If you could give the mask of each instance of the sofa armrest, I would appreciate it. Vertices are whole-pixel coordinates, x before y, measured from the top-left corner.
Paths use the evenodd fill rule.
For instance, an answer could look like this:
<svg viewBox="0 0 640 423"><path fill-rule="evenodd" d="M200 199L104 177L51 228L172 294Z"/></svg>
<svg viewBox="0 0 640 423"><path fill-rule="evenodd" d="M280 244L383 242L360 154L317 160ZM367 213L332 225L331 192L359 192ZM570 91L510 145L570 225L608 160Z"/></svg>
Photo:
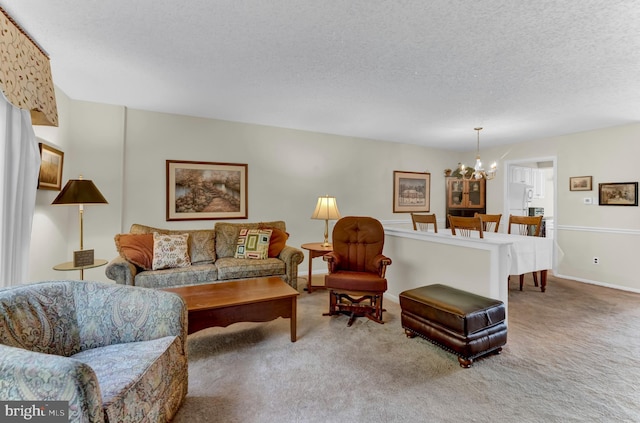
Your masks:
<svg viewBox="0 0 640 423"><path fill-rule="evenodd" d="M104 422L103 404L101 398L101 393L96 375L90 366L73 359L67 357L41 353L4 345L0 345L0 398L5 401L12 400L47 401L69 401L69 422Z"/></svg>
<svg viewBox="0 0 640 423"><path fill-rule="evenodd" d="M135 285L135 277L138 272L138 268L134 265L122 257L118 256L108 263L105 269L105 273L108 278L117 282L115 283L126 285Z"/></svg>
<svg viewBox="0 0 640 423"><path fill-rule="evenodd" d="M179 295L165 291L139 287L125 286L103 283L82 283L76 286L76 304L81 350L121 343L146 341L167 336L175 336L181 339L182 352L186 354L187 324L187 308L185 302Z"/></svg>
<svg viewBox="0 0 640 423"><path fill-rule="evenodd" d="M280 253L278 258L285 262L285 282L286 282L295 289L297 289L297 284L298 266L304 259L304 253L300 250L290 246L286 245Z"/></svg>

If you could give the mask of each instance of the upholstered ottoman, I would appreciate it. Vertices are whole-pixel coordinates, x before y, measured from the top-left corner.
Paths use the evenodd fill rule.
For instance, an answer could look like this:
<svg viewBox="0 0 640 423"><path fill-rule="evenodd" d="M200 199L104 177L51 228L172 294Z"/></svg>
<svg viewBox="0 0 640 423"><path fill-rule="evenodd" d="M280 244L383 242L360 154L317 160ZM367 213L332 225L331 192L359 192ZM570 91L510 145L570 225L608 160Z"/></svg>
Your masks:
<svg viewBox="0 0 640 423"><path fill-rule="evenodd" d="M440 284L435 284L405 291L400 294L401 323L408 337L420 336L457 355L461 366L467 368L471 366L474 359L491 352L499 353L507 339L507 328L505 322L505 308L503 302Z"/></svg>

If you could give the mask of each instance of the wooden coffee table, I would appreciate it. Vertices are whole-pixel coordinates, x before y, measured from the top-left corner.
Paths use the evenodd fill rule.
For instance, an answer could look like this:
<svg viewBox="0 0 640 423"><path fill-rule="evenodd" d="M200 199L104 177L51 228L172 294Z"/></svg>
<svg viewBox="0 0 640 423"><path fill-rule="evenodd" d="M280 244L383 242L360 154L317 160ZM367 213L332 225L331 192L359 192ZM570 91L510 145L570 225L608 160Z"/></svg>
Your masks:
<svg viewBox="0 0 640 423"><path fill-rule="evenodd" d="M234 323L243 322L264 322L273 320L279 317L290 318L291 343L296 341L296 323L297 301L298 292L278 277L269 277L228 282L196 285L163 289L167 291L177 293L185 300L188 311L188 333L190 334L206 328L215 326L226 327Z"/></svg>

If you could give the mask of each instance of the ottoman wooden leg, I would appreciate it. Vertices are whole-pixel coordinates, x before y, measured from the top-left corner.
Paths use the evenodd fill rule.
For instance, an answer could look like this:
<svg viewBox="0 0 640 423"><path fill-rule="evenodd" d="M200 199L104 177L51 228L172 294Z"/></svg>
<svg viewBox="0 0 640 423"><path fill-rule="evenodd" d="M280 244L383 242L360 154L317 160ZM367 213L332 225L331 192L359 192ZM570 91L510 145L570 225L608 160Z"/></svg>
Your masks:
<svg viewBox="0 0 640 423"><path fill-rule="evenodd" d="M464 368L468 368L472 366L473 364L473 359L467 359L459 356L458 359L460 366ZM487 353L482 356L479 356L478 358L492 354L499 355L502 351L502 347L500 347Z"/></svg>
<svg viewBox="0 0 640 423"><path fill-rule="evenodd" d="M458 361L459 361L461 367L465 368L469 368L472 366L473 362L473 360L471 359L466 359L462 357L458 357Z"/></svg>
<svg viewBox="0 0 640 423"><path fill-rule="evenodd" d="M405 329L405 333L408 338L412 338L416 337L416 334L413 332Z"/></svg>

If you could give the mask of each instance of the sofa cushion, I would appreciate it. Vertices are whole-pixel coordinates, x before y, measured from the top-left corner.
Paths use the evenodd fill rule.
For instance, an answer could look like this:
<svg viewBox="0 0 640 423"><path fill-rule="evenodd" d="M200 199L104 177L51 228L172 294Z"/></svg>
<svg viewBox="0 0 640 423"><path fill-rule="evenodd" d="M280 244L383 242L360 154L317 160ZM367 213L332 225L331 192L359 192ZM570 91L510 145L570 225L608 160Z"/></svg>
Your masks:
<svg viewBox="0 0 640 423"><path fill-rule="evenodd" d="M179 397L184 392L174 392L180 385L173 386L176 379L186 378L187 361L185 356L180 353L182 347L180 339L174 335L146 341L117 344L91 349L75 354L72 358L90 366L97 376L102 397L104 410L110 422L128 421L132 416L138 416L140 421L166 421L169 417L164 407L176 405L168 403L175 402L171 397Z"/></svg>
<svg viewBox="0 0 640 423"><path fill-rule="evenodd" d="M189 234L184 234L176 235L160 234L154 231L153 236L154 245L153 250L153 262L152 266L153 270L180 267L186 267L191 265L190 259L188 255L188 242Z"/></svg>
<svg viewBox="0 0 640 423"><path fill-rule="evenodd" d="M153 263L153 248L154 242L152 233L146 234L117 234L114 238L118 253L129 262L145 270L151 270Z"/></svg>
<svg viewBox="0 0 640 423"><path fill-rule="evenodd" d="M252 229L242 228L239 233L237 243L236 251L234 256L235 258L258 259L265 259L268 257L269 247L272 230L270 229Z"/></svg>
<svg viewBox="0 0 640 423"><path fill-rule="evenodd" d="M269 258L262 260L242 259L231 257L219 258L215 264L218 270L218 280L224 280L241 279L284 275L286 270L285 264L282 260L275 258Z"/></svg>
<svg viewBox="0 0 640 423"><path fill-rule="evenodd" d="M189 233L189 239L188 241L189 249L188 253L192 264L202 264L214 262L216 258L215 253L215 234L214 230L210 229L184 230L171 230L152 227L139 224L131 224L130 231L131 234L141 234L157 232L161 234L180 234Z"/></svg>
<svg viewBox="0 0 640 423"><path fill-rule="evenodd" d="M215 253L217 258L224 257L234 257L239 233L242 228L252 229L269 228L276 228L286 232L286 226L284 221L273 221L269 222L249 223L237 223L217 222L214 229L215 233Z"/></svg>
<svg viewBox="0 0 640 423"><path fill-rule="evenodd" d="M219 279L216 264L208 263L210 264L200 264L187 267L147 271L138 273L135 277L135 285L140 287L151 288L160 288L207 283L212 283ZM254 259L252 262L256 262Z"/></svg>

